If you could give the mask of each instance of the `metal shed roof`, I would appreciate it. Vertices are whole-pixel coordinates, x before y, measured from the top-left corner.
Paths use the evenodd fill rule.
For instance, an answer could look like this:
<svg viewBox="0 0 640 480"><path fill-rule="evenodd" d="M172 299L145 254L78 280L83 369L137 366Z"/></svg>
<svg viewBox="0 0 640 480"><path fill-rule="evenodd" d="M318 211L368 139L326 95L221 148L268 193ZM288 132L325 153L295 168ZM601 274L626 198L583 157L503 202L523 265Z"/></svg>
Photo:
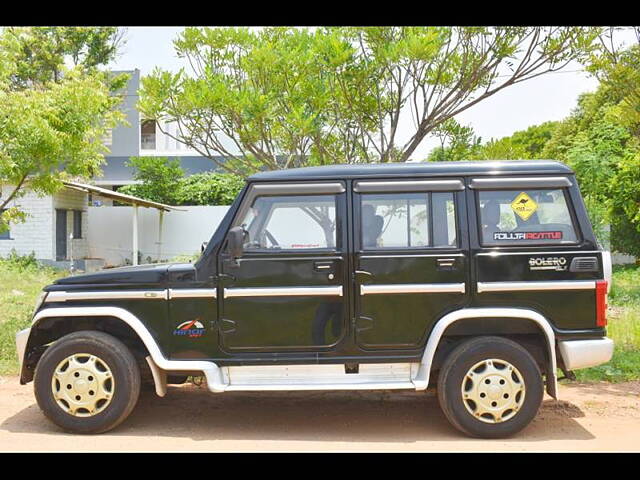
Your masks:
<svg viewBox="0 0 640 480"><path fill-rule="evenodd" d="M160 203L125 194L92 185L75 182L63 181L64 186L67 188L87 193L91 193L116 200L123 203L149 208L153 208L164 211L182 211L186 210L173 206L167 205Z"/></svg>

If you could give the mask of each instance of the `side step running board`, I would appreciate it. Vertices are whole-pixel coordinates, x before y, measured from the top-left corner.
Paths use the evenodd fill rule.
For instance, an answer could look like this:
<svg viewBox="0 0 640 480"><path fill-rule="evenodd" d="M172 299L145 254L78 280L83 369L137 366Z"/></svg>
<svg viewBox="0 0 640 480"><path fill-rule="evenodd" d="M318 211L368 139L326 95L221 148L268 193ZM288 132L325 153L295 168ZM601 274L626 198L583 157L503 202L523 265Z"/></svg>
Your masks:
<svg viewBox="0 0 640 480"><path fill-rule="evenodd" d="M358 383L318 384L250 384L230 385L226 387L225 391L291 391L332 390L375 390L398 389L411 389L415 390L416 386L411 382L390 382L388 383Z"/></svg>

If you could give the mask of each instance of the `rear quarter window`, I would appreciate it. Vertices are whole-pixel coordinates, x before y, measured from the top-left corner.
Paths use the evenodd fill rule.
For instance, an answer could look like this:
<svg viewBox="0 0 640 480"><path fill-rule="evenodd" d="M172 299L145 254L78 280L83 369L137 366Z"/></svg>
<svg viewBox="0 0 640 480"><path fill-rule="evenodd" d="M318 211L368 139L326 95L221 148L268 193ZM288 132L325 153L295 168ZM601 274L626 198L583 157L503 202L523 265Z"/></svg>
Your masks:
<svg viewBox="0 0 640 480"><path fill-rule="evenodd" d="M531 189L529 190L487 190L478 192L481 244L490 246L523 245L571 244L578 242L578 234L573 219L565 189Z"/></svg>

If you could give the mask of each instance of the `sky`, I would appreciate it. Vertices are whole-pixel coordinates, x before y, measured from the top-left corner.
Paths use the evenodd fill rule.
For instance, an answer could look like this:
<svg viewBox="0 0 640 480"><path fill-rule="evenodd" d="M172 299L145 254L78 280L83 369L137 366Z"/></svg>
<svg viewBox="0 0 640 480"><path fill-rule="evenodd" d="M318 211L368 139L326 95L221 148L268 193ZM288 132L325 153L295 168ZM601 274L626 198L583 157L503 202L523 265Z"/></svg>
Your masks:
<svg viewBox="0 0 640 480"><path fill-rule="evenodd" d="M510 135L514 132L549 120L560 120L567 116L576 105L579 94L597 89L597 81L582 70L579 64L569 66L557 73L551 73L508 87L457 116L456 120L463 125L472 127L476 133L483 141ZM185 65L176 55L171 43L185 27L129 27L125 36L126 42L118 59L109 66L116 70L130 70L138 68L143 76L149 74L156 67L175 72ZM416 160L425 158L431 149L440 144L436 138L426 138L411 158ZM634 34L630 31L622 34L621 41L631 41Z"/></svg>

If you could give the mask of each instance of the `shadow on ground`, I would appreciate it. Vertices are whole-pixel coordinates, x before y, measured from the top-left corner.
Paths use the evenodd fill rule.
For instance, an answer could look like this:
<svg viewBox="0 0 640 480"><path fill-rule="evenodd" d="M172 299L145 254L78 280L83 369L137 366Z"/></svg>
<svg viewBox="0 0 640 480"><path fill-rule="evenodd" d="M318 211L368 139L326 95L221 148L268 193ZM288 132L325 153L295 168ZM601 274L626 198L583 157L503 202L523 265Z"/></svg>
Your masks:
<svg viewBox="0 0 640 480"><path fill-rule="evenodd" d="M366 442L392 443L457 441L476 442L487 441L468 438L453 428L442 414L435 396L423 393L390 391L382 392L231 392L218 395L212 394L202 388L187 385L170 387L166 397L160 398L151 392L143 392L135 410L127 420L113 431L103 434L110 436L154 436L175 438L178 445L180 439L188 438L196 441L235 440L279 441ZM534 442L548 440L589 440L595 437L573 419L585 416L576 405L549 399L544 402L538 415L528 427L514 437L503 442ZM31 404L7 419L0 425L1 429L14 433L66 434L47 420L35 404Z"/></svg>

